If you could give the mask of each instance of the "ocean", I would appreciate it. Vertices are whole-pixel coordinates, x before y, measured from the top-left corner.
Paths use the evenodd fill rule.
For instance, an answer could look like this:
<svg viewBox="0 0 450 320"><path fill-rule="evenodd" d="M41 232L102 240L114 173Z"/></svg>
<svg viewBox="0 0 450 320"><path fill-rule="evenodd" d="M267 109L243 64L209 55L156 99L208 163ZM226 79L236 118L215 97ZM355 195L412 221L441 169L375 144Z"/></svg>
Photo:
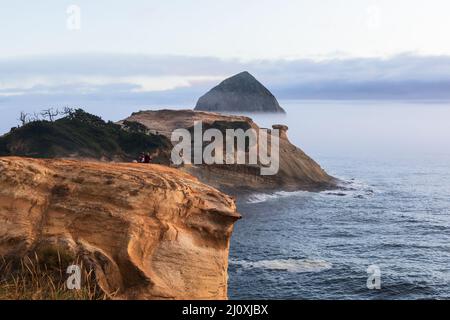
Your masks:
<svg viewBox="0 0 450 320"><path fill-rule="evenodd" d="M229 299L450 299L450 103L435 101L407 102L395 101L280 101L288 113L284 116L250 115L259 125L267 127L275 123L283 123L289 126L288 134L291 141L312 157L330 174L341 179L348 191L303 192L279 192L254 194L238 200L238 208L243 218L236 223L231 242L229 265ZM375 266L380 272L380 289L368 289L368 266Z"/></svg>

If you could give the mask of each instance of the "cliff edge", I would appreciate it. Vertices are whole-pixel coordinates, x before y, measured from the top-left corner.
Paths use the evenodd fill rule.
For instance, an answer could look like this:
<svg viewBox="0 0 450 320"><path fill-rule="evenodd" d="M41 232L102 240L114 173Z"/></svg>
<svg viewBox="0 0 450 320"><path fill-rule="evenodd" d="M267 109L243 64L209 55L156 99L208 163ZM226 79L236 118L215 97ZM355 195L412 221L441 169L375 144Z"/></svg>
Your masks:
<svg viewBox="0 0 450 320"><path fill-rule="evenodd" d="M49 249L81 258L84 263L93 267L98 284L106 293L116 293L115 297L123 299L227 299L227 273L229 244L234 222L240 218L233 199L214 189L201 183L195 178L178 170L160 165L88 162L71 160L46 160L3 156L0 160L0 257L18 257Z"/></svg>

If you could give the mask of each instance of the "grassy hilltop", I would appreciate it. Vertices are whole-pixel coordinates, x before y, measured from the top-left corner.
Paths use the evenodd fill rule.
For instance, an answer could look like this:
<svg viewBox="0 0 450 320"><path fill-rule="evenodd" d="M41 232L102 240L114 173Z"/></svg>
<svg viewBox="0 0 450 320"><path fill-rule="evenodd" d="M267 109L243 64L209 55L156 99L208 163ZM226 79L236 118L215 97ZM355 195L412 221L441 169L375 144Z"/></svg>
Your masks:
<svg viewBox="0 0 450 320"><path fill-rule="evenodd" d="M41 158L70 157L87 158L124 161L129 161L136 158L142 152L148 152L153 153L155 162L168 163L170 154L171 144L165 136L150 134L143 125L133 122L125 122L123 126L110 122L105 122L99 117L88 113L80 109L76 109L68 115L55 121L39 120L29 122L18 128L14 128L8 133L0 137L0 156L23 156Z"/></svg>

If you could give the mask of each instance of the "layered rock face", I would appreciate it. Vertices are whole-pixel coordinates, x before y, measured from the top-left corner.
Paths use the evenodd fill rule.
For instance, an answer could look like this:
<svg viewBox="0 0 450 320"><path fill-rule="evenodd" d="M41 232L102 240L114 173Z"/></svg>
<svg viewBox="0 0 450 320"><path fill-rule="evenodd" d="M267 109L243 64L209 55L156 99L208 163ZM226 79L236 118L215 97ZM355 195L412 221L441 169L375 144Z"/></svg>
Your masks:
<svg viewBox="0 0 450 320"><path fill-rule="evenodd" d="M244 71L225 80L198 99L195 110L203 111L224 112L263 112L282 113L286 112L280 106L273 94L248 72Z"/></svg>
<svg viewBox="0 0 450 320"><path fill-rule="evenodd" d="M260 174L261 165L240 164L186 165L180 168L194 175L204 182L232 194L237 194L236 189L240 192L245 191L284 190L321 190L336 187L336 179L328 175L317 163L289 141L287 134L288 127L281 125L277 125L272 129L278 129L280 134L279 145L279 170L277 174L264 176ZM135 113L125 120L139 122L155 132L169 138L175 129L184 128L191 131L196 121L202 121L203 129L216 128L222 132L227 129L235 129L240 128L244 130L251 128L257 132L261 129L250 118L243 116L230 116L217 113L186 110L161 110L157 111L143 111ZM260 144L258 148L263 148Z"/></svg>
<svg viewBox="0 0 450 320"><path fill-rule="evenodd" d="M227 273L229 244L234 222L240 218L233 199L212 188L201 183L195 178L178 170L163 166L144 164L121 164L86 162L67 160L44 160L10 157L0 158L0 256L19 256L49 248L83 258L84 263L94 266L97 281L107 293L116 293L116 298L131 299L227 299Z"/></svg>

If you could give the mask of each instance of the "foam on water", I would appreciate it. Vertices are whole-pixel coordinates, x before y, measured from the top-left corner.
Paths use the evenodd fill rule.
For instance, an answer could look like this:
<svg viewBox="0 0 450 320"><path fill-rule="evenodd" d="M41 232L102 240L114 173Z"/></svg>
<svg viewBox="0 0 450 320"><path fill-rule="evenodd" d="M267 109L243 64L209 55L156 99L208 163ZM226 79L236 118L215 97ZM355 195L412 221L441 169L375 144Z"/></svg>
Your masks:
<svg viewBox="0 0 450 320"><path fill-rule="evenodd" d="M236 260L230 260L230 264L235 264L247 269L255 268L259 268L271 270L275 270L286 271L295 273L314 272L319 272L333 268L332 267L332 263L323 260L313 259L276 259L274 260L262 260L258 261Z"/></svg>
<svg viewBox="0 0 450 320"><path fill-rule="evenodd" d="M251 195L247 198L247 203L260 203L276 199L288 197L299 196L308 194L310 192L304 191L296 191L292 192L282 191L277 191L279 192L267 193L255 193Z"/></svg>
<svg viewBox="0 0 450 320"><path fill-rule="evenodd" d="M356 198L365 198L373 196L375 192L374 188L364 182L353 179L338 178L341 182L336 190L331 190L323 191L318 193L305 191L281 191L269 193L256 193L252 194L247 198L246 202L252 204L265 202L282 198L305 196L309 195L312 196L320 195L321 196L338 196L336 197L350 196Z"/></svg>
<svg viewBox="0 0 450 320"><path fill-rule="evenodd" d="M373 196L377 191L371 186L363 181L355 179L350 179L341 177L337 177L340 181L337 190L333 190L323 191L319 193L320 195L331 196L336 196L341 197L350 196L356 198L367 198Z"/></svg>

